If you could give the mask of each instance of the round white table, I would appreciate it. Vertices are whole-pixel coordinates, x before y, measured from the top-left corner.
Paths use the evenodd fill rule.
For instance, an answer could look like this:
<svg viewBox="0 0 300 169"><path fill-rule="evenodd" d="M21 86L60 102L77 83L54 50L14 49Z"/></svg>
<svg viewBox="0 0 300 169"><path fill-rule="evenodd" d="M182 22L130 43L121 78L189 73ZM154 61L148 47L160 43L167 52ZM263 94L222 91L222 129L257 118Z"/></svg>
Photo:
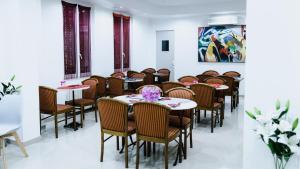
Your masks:
<svg viewBox="0 0 300 169"><path fill-rule="evenodd" d="M229 86L225 85L221 85L211 84L207 84L213 87L215 87L216 90L220 91L229 89ZM194 84L198 84L199 83L189 82L185 82L181 84L185 85L187 88L191 88L189 87Z"/></svg>
<svg viewBox="0 0 300 169"><path fill-rule="evenodd" d="M78 84L76 85L70 85L62 86L57 88L58 90L59 91L64 92L62 91L68 92L72 92L72 104L74 107L75 103L75 91L81 91L89 89L91 87L88 85L84 85ZM74 128L74 126L73 122L71 123L70 123L64 126L64 127L68 128L72 128L72 129L76 130L78 129L77 125L78 126L82 124L76 122L76 128Z"/></svg>
<svg viewBox="0 0 300 169"><path fill-rule="evenodd" d="M139 78L124 78L124 82L127 83L136 83L143 82L143 79Z"/></svg>
<svg viewBox="0 0 300 169"><path fill-rule="evenodd" d="M197 107L197 103L194 101L186 99L179 98L165 97L161 97L156 103L167 106L168 107L172 110L188 110ZM140 93L137 95L124 95L115 97L114 99L122 101L128 104L128 105L132 105L137 102L141 102L145 101Z"/></svg>

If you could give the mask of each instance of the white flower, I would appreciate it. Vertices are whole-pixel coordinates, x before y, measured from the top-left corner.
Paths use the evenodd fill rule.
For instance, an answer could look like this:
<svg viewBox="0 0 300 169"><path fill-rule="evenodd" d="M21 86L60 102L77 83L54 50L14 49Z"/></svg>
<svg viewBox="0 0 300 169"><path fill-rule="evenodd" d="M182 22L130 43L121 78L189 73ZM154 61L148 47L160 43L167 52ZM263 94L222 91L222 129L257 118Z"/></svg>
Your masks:
<svg viewBox="0 0 300 169"><path fill-rule="evenodd" d="M288 138L286 134L281 134L280 133L278 142L286 145L290 148L291 152L294 153L299 154L299 146L297 144L299 143L299 139L297 135L294 135L289 138Z"/></svg>
<svg viewBox="0 0 300 169"><path fill-rule="evenodd" d="M270 123L268 123L264 125L259 125L256 131L259 136L260 134L263 138L266 144L270 143L269 142L269 139L273 139L271 140L275 141L275 138L274 137L270 137L275 134L275 132L277 129L277 124L273 124L271 121Z"/></svg>
<svg viewBox="0 0 300 169"><path fill-rule="evenodd" d="M257 121L262 124L270 123L272 120L272 115L268 113L265 114L257 115L256 118Z"/></svg>
<svg viewBox="0 0 300 169"><path fill-rule="evenodd" d="M288 131L292 131L292 125L286 120L281 120L279 124L278 129L282 132Z"/></svg>

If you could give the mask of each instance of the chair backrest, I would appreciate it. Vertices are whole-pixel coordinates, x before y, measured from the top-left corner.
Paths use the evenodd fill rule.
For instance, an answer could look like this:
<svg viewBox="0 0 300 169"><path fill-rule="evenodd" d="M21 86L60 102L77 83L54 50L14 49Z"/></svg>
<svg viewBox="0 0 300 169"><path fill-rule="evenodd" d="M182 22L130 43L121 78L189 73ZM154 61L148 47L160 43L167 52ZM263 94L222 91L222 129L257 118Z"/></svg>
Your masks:
<svg viewBox="0 0 300 169"><path fill-rule="evenodd" d="M170 70L165 68L163 68L156 71L159 73L166 74L170 74Z"/></svg>
<svg viewBox="0 0 300 169"><path fill-rule="evenodd" d="M100 98L98 104L98 110L100 119L100 123L101 129L104 129L112 131L121 132L127 132L128 128L127 126L128 116L128 105L125 103L114 99L106 98Z"/></svg>
<svg viewBox="0 0 300 169"><path fill-rule="evenodd" d="M111 73L111 77L121 78L125 78L125 74L122 72L116 72L112 74Z"/></svg>
<svg viewBox="0 0 300 169"><path fill-rule="evenodd" d="M40 112L51 114L53 114L57 112L57 91L54 89L49 88L44 86L39 86L39 102Z"/></svg>
<svg viewBox="0 0 300 169"><path fill-rule="evenodd" d="M168 117L170 110L168 107L154 103L145 102L141 102L139 103L135 103L133 106L134 116L136 124L137 132L137 134L141 136L152 137L162 139L166 139L168 136L168 130L169 122Z"/></svg>
<svg viewBox="0 0 300 169"><path fill-rule="evenodd" d="M191 90L196 94L195 96L195 100L197 103L198 107L210 109L213 108L214 101L215 89L215 88L206 84L200 83L198 84L194 84L190 86Z"/></svg>
<svg viewBox="0 0 300 169"><path fill-rule="evenodd" d="M210 77L214 77L215 76L207 75L200 74L200 75L195 76L198 78L198 82L200 83L204 83L204 80Z"/></svg>
<svg viewBox="0 0 300 169"><path fill-rule="evenodd" d="M186 87L182 84L177 82L173 82L167 81L169 82L163 82L162 85L162 89L165 94L166 92L167 91L173 88L180 87Z"/></svg>
<svg viewBox="0 0 300 169"><path fill-rule="evenodd" d="M143 73L133 73L132 75L131 73L131 78L135 78L144 79L146 75Z"/></svg>
<svg viewBox="0 0 300 169"><path fill-rule="evenodd" d="M159 81L162 82L169 81L170 77L170 70L165 68L161 68L163 69L160 69L156 72L158 73L165 74L165 76L161 76L159 77Z"/></svg>
<svg viewBox="0 0 300 169"><path fill-rule="evenodd" d="M146 72L145 70L141 72L145 74L144 83L144 84L149 85L154 84L154 79L153 72L147 71Z"/></svg>
<svg viewBox="0 0 300 169"><path fill-rule="evenodd" d="M197 83L199 80L197 77L193 76L184 76L178 79L178 81L182 83L187 82L191 82L191 83L196 81Z"/></svg>
<svg viewBox="0 0 300 169"><path fill-rule="evenodd" d="M178 98L182 98L192 100L194 100L194 98L196 94L191 90L184 87L175 87L177 88L173 88L167 91L166 90L166 94L170 97Z"/></svg>
<svg viewBox="0 0 300 169"><path fill-rule="evenodd" d="M106 95L106 83L107 79L106 78L101 76L94 75L90 77L98 80L98 82L97 93L98 97L102 97Z"/></svg>
<svg viewBox="0 0 300 169"><path fill-rule="evenodd" d="M206 79L205 78L204 82L210 84L217 84L224 85L226 82L226 80L222 78L218 77L210 77Z"/></svg>
<svg viewBox="0 0 300 169"><path fill-rule="evenodd" d="M222 74L225 76L235 77L239 77L242 75L238 72L234 71L229 71Z"/></svg>
<svg viewBox="0 0 300 169"><path fill-rule="evenodd" d="M155 73L157 71L153 68L147 68L142 71L143 72Z"/></svg>
<svg viewBox="0 0 300 169"><path fill-rule="evenodd" d="M216 76L220 75L217 71L213 70L209 70L204 72L201 74L206 75Z"/></svg>
<svg viewBox="0 0 300 169"><path fill-rule="evenodd" d="M107 79L108 87L108 91L110 95L117 96L123 95L124 91L124 80L119 78L114 77L110 77Z"/></svg>
<svg viewBox="0 0 300 169"><path fill-rule="evenodd" d="M161 96L163 92L161 88L155 85L142 85L144 86L140 86L140 87L136 89L136 93L138 94L142 94L142 91L144 87L153 87L158 89L159 91L160 89Z"/></svg>
<svg viewBox="0 0 300 169"><path fill-rule="evenodd" d="M225 86L226 85L230 88L224 91L225 95L231 95L234 90L235 86L235 79L233 77L221 75L222 76L217 76L219 77L226 80Z"/></svg>
<svg viewBox="0 0 300 169"><path fill-rule="evenodd" d="M138 73L139 73L139 72L131 70L128 70L127 73L127 77L132 78L132 75Z"/></svg>
<svg viewBox="0 0 300 169"><path fill-rule="evenodd" d="M98 80L94 78L91 78L87 79L83 81L82 82L83 85L89 85L90 87L89 89L83 90L82 94L82 98L87 99L91 99L96 100L97 96L97 90Z"/></svg>

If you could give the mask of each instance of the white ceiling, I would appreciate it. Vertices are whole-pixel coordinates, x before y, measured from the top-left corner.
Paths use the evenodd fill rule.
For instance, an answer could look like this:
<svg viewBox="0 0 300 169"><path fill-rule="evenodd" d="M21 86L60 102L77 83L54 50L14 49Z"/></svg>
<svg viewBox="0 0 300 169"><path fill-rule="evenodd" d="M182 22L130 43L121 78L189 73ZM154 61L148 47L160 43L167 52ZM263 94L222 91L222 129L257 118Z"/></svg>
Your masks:
<svg viewBox="0 0 300 169"><path fill-rule="evenodd" d="M205 15L227 14L244 15L246 8L246 0L86 0L94 3L103 5L106 7L111 8L118 11L149 16L152 17L167 17L182 16Z"/></svg>

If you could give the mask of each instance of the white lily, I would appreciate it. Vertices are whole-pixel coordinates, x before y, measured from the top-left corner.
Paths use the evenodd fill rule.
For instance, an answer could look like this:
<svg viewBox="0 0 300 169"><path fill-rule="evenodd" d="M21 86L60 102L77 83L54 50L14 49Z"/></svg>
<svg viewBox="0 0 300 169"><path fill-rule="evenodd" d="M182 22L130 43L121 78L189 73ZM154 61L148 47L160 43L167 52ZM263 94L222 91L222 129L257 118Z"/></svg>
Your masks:
<svg viewBox="0 0 300 169"><path fill-rule="evenodd" d="M281 120L278 126L278 129L282 132L288 131L292 131L292 126L289 121L285 120Z"/></svg>
<svg viewBox="0 0 300 169"><path fill-rule="evenodd" d="M291 136L289 139L286 134L280 134L279 137L278 142L286 145L290 148L291 152L294 153L299 154L299 146L297 145L299 142L299 137L298 139L297 135Z"/></svg>
<svg viewBox="0 0 300 169"><path fill-rule="evenodd" d="M272 124L272 122L268 123L264 125L259 125L256 131L258 135L262 136L266 144L270 143L269 142L269 139L273 139L271 140L275 141L275 138L271 137L270 136L274 135L276 130L277 130L277 126L276 124Z"/></svg>
<svg viewBox="0 0 300 169"><path fill-rule="evenodd" d="M272 120L272 115L268 113L264 113L266 114L257 115L256 118L257 121L262 124L266 124L271 122Z"/></svg>

